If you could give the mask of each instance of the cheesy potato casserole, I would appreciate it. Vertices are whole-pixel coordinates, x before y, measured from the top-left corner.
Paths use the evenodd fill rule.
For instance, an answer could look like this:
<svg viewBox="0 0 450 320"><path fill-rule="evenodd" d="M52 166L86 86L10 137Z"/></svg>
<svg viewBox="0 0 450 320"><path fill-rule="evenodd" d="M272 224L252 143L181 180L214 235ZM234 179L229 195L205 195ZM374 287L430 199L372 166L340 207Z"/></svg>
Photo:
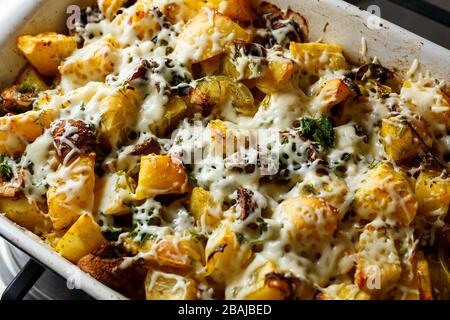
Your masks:
<svg viewBox="0 0 450 320"><path fill-rule="evenodd" d="M340 44L308 40L308 25L299 13L266 3L256 5L246 0L98 0L97 6L84 8L66 34L51 32L18 36L17 47L28 62L12 86L0 91L0 211L13 221L38 235L64 257L95 278L131 299L450 299L449 251L450 161L450 99L446 79L435 79L429 74L415 74L405 80L379 63L375 57L361 57L361 63L349 63Z"/></svg>

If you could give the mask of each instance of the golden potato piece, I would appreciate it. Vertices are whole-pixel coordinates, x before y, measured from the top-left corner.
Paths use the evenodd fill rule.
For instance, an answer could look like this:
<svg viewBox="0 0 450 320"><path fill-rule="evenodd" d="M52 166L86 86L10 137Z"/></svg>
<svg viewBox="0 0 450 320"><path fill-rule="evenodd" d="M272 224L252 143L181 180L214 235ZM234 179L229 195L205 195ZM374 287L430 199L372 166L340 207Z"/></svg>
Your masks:
<svg viewBox="0 0 450 320"><path fill-rule="evenodd" d="M394 296L394 300L431 300L433 299L429 268L428 263L423 254L423 252L416 252L414 256L411 260L411 270L403 270L403 272Z"/></svg>
<svg viewBox="0 0 450 320"><path fill-rule="evenodd" d="M357 285L348 283L337 284L331 285L321 290L319 297L320 300L370 300L370 295L359 288Z"/></svg>
<svg viewBox="0 0 450 320"><path fill-rule="evenodd" d="M407 122L394 117L382 120L381 125L380 133L383 139L383 143L386 153L393 161L397 161L407 159L417 155L420 151L420 142Z"/></svg>
<svg viewBox="0 0 450 320"><path fill-rule="evenodd" d="M4 213L10 219L18 224L39 235L46 232L50 231L52 227L52 224L50 220L39 208L36 203L25 198L14 199L12 198L0 198L0 212Z"/></svg>
<svg viewBox="0 0 450 320"><path fill-rule="evenodd" d="M220 220L221 208L215 203L213 198L211 194L207 191L200 187L195 187L192 191L189 202L189 211L193 214L197 221L201 226L205 226L212 227L218 224Z"/></svg>
<svg viewBox="0 0 450 320"><path fill-rule="evenodd" d="M418 213L433 221L438 218L443 217L447 214L450 204L450 178L441 173L432 171L422 171L418 176L415 187L415 193L418 203Z"/></svg>
<svg viewBox="0 0 450 320"><path fill-rule="evenodd" d="M31 65L27 65L23 71L21 73L16 82L16 84L22 87L24 86L33 90L38 91L42 91L47 90L50 88L49 87L43 79Z"/></svg>
<svg viewBox="0 0 450 320"><path fill-rule="evenodd" d="M86 212L92 212L94 199L94 192L95 176L94 172L95 158L94 154L80 156L77 160L73 162L68 166L60 165L56 173L56 179L50 186L47 193L47 199L50 217L52 221L55 230L59 230L68 227L78 219L80 215Z"/></svg>
<svg viewBox="0 0 450 320"><path fill-rule="evenodd" d="M328 204L326 201L312 197L299 197L297 198L293 198L283 201L279 206L279 210L276 214L277 219L284 223L286 229L291 238L300 241L308 239L312 239L317 241L332 236L338 225L339 217L337 209Z"/></svg>
<svg viewBox="0 0 450 320"><path fill-rule="evenodd" d="M227 278L242 269L243 265L247 262L251 255L251 252L248 247L240 244L236 236L227 224L221 224L210 236L207 242L205 250L206 263L205 270L205 276L210 276L216 283L224 283Z"/></svg>
<svg viewBox="0 0 450 320"><path fill-rule="evenodd" d="M149 154L151 155L141 157L141 167L139 173L138 185L136 191L136 200L141 200L162 194L180 194L188 192L189 188L187 175L181 161L173 157L166 155L161 155Z"/></svg>
<svg viewBox="0 0 450 320"><path fill-rule="evenodd" d="M219 12L235 20L244 21L248 21L252 20L255 16L252 9L251 4L248 0L206 0L206 5L210 8Z"/></svg>
<svg viewBox="0 0 450 320"><path fill-rule="evenodd" d="M322 107L322 114L329 110L334 106L346 100L347 98L356 96L359 92L359 87L355 84L348 78L339 78L337 79L331 79L326 81L321 85L319 89L316 97L320 100Z"/></svg>
<svg viewBox="0 0 450 320"><path fill-rule="evenodd" d="M221 57L221 74L237 80L258 78L263 76L268 69L267 50L262 45L254 43L248 43L241 41L234 41L226 45L224 49L224 54L215 57Z"/></svg>
<svg viewBox="0 0 450 320"><path fill-rule="evenodd" d="M132 178L128 176L125 172L121 171L113 173L108 173L96 182L95 193L95 212L104 214L105 215L122 215L130 213L131 209L129 205L134 199L134 195L136 187L136 184Z"/></svg>
<svg viewBox="0 0 450 320"><path fill-rule="evenodd" d="M197 84L190 95L190 104L201 107L204 113L216 113L228 103L231 103L234 109L239 113L250 116L254 115L257 110L252 93L245 85L241 83L224 76L210 76L197 80Z"/></svg>
<svg viewBox="0 0 450 320"><path fill-rule="evenodd" d="M148 0L139 0L137 1L142 3L149 2L153 2L153 5L157 5L158 9L165 15L170 22L175 23L182 21L186 22L192 18L205 6L205 2L201 0L164 0L160 1Z"/></svg>
<svg viewBox="0 0 450 320"><path fill-rule="evenodd" d="M195 266L201 267L203 263L204 248L201 242L194 239L186 238L179 238L172 235L168 235L158 240L151 236L142 242L142 237L140 243L135 242L133 238L129 237L125 239L126 242L132 253L142 252L147 254L145 261L145 264L150 268L160 270L167 272L185 275L191 272Z"/></svg>
<svg viewBox="0 0 450 320"><path fill-rule="evenodd" d="M170 131L174 130L180 121L186 116L188 111L188 107L186 103L183 99L178 96L173 96L166 105L164 113L161 119L152 124L150 128L158 137L163 137L167 135Z"/></svg>
<svg viewBox="0 0 450 320"><path fill-rule="evenodd" d="M58 243L55 249L58 252L65 258L74 263L77 263L79 259L97 249L102 245L108 243L103 236L100 227L89 213L85 213L78 218L78 219L65 234Z"/></svg>
<svg viewBox="0 0 450 320"><path fill-rule="evenodd" d="M85 46L61 64L59 70L62 76L71 80L76 86L81 86L91 81L104 81L105 77L114 71L117 55L117 45L115 41L111 36L98 41L95 41Z"/></svg>
<svg viewBox="0 0 450 320"><path fill-rule="evenodd" d="M210 58L218 54L222 53L224 46L229 42L236 40L250 41L250 37L248 33L228 17L217 12L212 11L203 10L188 22L185 26L182 32L178 37L175 52L179 58L183 61L187 60L193 63L199 62Z"/></svg>
<svg viewBox="0 0 450 320"><path fill-rule="evenodd" d="M146 292L146 300L192 300L196 298L197 294L196 282L192 279L184 277L179 275L150 270L147 275L145 282Z"/></svg>
<svg viewBox="0 0 450 320"><path fill-rule="evenodd" d="M291 283L280 273L278 271L275 264L268 260L267 262L255 270L248 284L248 287L252 288L249 293L247 293L243 299L248 300L283 300L290 299L292 295Z"/></svg>
<svg viewBox="0 0 450 320"><path fill-rule="evenodd" d="M128 0L98 0L98 6L103 15L109 20L112 20L119 10L127 1Z"/></svg>
<svg viewBox="0 0 450 320"><path fill-rule="evenodd" d="M345 57L344 58L342 47L336 44L310 43L300 43L290 42L290 51L294 59L300 64L300 68L310 73L317 73L322 70L326 70L335 71L341 69L346 69L348 66Z"/></svg>
<svg viewBox="0 0 450 320"><path fill-rule="evenodd" d="M270 59L267 69L263 76L255 80L255 84L257 88L266 94L270 94L284 86L288 84L292 77L294 70L294 63L290 60L283 58L278 58L274 59Z"/></svg>
<svg viewBox="0 0 450 320"><path fill-rule="evenodd" d="M360 236L358 247L358 253L356 261L355 283L363 290L377 296L387 293L394 287L399 280L402 272L400 261L393 239L389 238L383 230L375 230L369 226L365 228L364 232Z"/></svg>
<svg viewBox="0 0 450 320"><path fill-rule="evenodd" d="M115 92L112 94L105 96L99 103L102 114L99 129L99 140L103 148L108 151L116 150L125 141L129 127L136 115L137 111L136 105L130 90L126 90L125 94L121 92Z"/></svg>
<svg viewBox="0 0 450 320"><path fill-rule="evenodd" d="M356 214L357 218L365 220L372 220L377 217L381 217L392 223L403 225L408 225L414 220L417 210L418 204L411 185L404 174L395 170L390 164L381 162L366 173L366 176L356 191L353 206L353 210Z"/></svg>
<svg viewBox="0 0 450 320"><path fill-rule="evenodd" d="M28 143L32 142L43 133L43 128L39 122L39 111L28 111L28 112L16 115L7 115L0 118L0 152L5 153L11 156L17 156L23 153Z"/></svg>
<svg viewBox="0 0 450 320"><path fill-rule="evenodd" d="M27 35L19 36L17 40L17 48L23 53L27 59L37 70L41 74L45 76L53 76L57 74L59 66L63 58L68 57L77 47L76 38L54 33L56 32L48 32L46 33L42 33L35 36Z"/></svg>

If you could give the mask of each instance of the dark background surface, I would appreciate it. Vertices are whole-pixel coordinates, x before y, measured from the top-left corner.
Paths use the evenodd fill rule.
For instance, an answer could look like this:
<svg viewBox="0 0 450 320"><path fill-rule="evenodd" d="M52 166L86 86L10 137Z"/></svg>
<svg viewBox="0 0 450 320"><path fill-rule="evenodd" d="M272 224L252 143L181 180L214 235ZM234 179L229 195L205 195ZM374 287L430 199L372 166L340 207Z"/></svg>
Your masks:
<svg viewBox="0 0 450 320"><path fill-rule="evenodd" d="M364 10L366 10L368 6L373 5L379 6L381 11L381 17L408 30L442 46L450 50L450 28L446 26L420 14L405 8L397 4L390 0L348 0L347 2L354 4ZM450 19L450 0L426 0L427 3L433 4L447 11ZM403 2L407 3L415 0L404 0Z"/></svg>

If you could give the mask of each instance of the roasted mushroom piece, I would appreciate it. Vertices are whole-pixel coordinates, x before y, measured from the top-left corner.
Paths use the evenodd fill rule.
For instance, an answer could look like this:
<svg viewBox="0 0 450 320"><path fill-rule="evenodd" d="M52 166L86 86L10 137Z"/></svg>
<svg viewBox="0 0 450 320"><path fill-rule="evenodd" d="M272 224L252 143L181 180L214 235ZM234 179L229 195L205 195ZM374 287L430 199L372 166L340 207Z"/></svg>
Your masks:
<svg viewBox="0 0 450 320"><path fill-rule="evenodd" d="M81 155L88 154L94 150L96 139L95 128L92 126L80 120L71 119L69 120L59 120L53 123L51 129L51 133L54 140L53 144L60 162L66 164L70 163L76 159Z"/></svg>
<svg viewBox="0 0 450 320"><path fill-rule="evenodd" d="M141 143L135 145L132 150L129 154L133 156L146 155L154 153L155 154L160 154L161 150L161 147L157 139L152 137L148 139Z"/></svg>
<svg viewBox="0 0 450 320"><path fill-rule="evenodd" d="M360 67L357 71L355 75L355 80L360 80L373 79L383 84L388 80L395 78L393 72L386 68L378 64L370 63L369 64L365 64Z"/></svg>
<svg viewBox="0 0 450 320"><path fill-rule="evenodd" d="M248 216L254 212L257 206L257 204L254 198L253 199L254 192L248 189L241 187L239 187L237 191L237 195L238 205L240 209L241 215L240 213L240 218L241 220L245 220Z"/></svg>
<svg viewBox="0 0 450 320"><path fill-rule="evenodd" d="M145 295L144 280L147 272L142 259L137 259L130 264L127 263L127 267L123 264L128 255L127 251L123 247L111 244L106 244L95 251L85 256L78 261L78 265L82 271L86 272L99 281L107 285L128 297L132 299L136 299L141 300L145 299Z"/></svg>
<svg viewBox="0 0 450 320"><path fill-rule="evenodd" d="M263 1L259 8L259 12L262 16L262 26L270 30L268 35L264 39L264 43L266 47L270 48L276 45L284 47L288 46L291 41L294 42L301 43L305 41L307 34L307 24L305 19L300 15L290 9L283 11L274 5Z"/></svg>

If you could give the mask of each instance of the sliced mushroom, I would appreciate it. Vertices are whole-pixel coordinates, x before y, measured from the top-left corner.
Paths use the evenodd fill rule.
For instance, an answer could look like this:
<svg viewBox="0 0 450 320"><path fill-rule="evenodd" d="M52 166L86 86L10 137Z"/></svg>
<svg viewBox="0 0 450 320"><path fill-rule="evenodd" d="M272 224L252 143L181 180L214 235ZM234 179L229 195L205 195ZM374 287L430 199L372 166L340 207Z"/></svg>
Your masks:
<svg viewBox="0 0 450 320"><path fill-rule="evenodd" d="M60 162L66 164L70 163L76 159L81 155L91 153L94 149L96 140L95 129L92 125L87 124L80 120L71 119L69 120L58 120L52 124L51 133L54 140L53 144Z"/></svg>
<svg viewBox="0 0 450 320"><path fill-rule="evenodd" d="M291 41L296 42L304 42L307 35L307 24L305 19L298 13L290 9L283 11L276 6L267 2L263 2L259 7L259 11L262 16L264 27L268 28L270 31L268 35L264 40L266 47L272 47L275 45L288 46ZM283 38L279 36L283 34ZM286 32L279 32L284 30Z"/></svg>
<svg viewBox="0 0 450 320"><path fill-rule="evenodd" d="M254 198L253 199L254 193L254 192L248 189L241 187L239 187L237 191L237 198L239 207L241 211L240 219L245 220L250 214L254 213L257 206L257 204Z"/></svg>
<svg viewBox="0 0 450 320"><path fill-rule="evenodd" d="M4 179L0 174L0 196L3 197L14 198L18 196L21 192L21 187L23 186L24 182L24 173L23 168L21 171L20 169L18 176L8 181L4 180Z"/></svg>
<svg viewBox="0 0 450 320"><path fill-rule="evenodd" d="M144 280L147 272L142 259L138 259L125 268L124 263L127 254L126 250L122 247L111 244L106 244L96 251L85 256L78 261L78 265L82 271L86 272L96 279L132 299L145 299L145 293Z"/></svg>
<svg viewBox="0 0 450 320"><path fill-rule="evenodd" d="M28 89L28 88L21 86L15 85L5 89L1 92L0 99L0 114L13 113L21 113L26 111L31 110L34 99L37 97L37 93L32 88Z"/></svg>
<svg viewBox="0 0 450 320"><path fill-rule="evenodd" d="M355 76L356 80L360 80L373 79L379 82L384 84L386 81L394 78L394 76L393 72L386 68L378 64L369 63L369 64L362 65L357 71Z"/></svg>
<svg viewBox="0 0 450 320"><path fill-rule="evenodd" d="M157 139L152 137L152 138L148 139L143 142L139 144L135 145L131 152L129 154L134 156L143 155L147 155L152 153L156 154L160 154L161 150L161 147L158 142Z"/></svg>

